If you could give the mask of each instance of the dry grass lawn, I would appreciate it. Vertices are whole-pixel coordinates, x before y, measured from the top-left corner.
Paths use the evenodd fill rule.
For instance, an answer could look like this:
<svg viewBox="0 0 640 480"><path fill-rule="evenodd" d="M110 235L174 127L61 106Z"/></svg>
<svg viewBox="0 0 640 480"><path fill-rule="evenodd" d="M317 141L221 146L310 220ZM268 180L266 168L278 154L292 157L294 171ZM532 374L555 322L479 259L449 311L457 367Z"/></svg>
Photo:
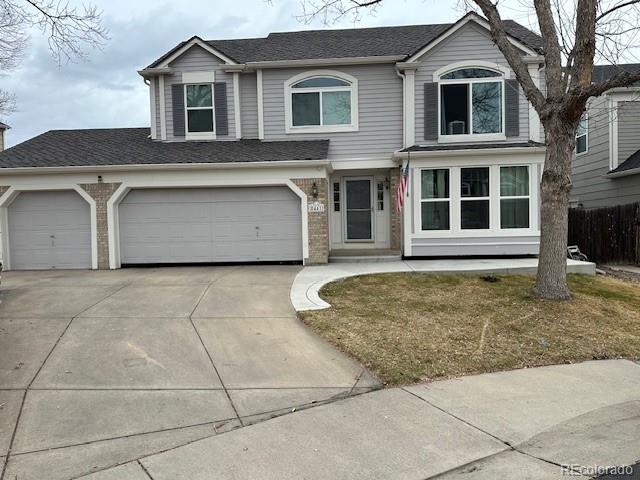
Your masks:
<svg viewBox="0 0 640 480"><path fill-rule="evenodd" d="M493 282L474 276L399 273L354 277L327 285L320 295L333 306L329 309L301 314L303 321L329 341L361 362L388 385L406 384L462 375L527 367L610 358L640 359L640 284L613 278L571 275L569 282L575 298L568 302L541 301L528 295L535 279L529 276L504 276Z"/></svg>

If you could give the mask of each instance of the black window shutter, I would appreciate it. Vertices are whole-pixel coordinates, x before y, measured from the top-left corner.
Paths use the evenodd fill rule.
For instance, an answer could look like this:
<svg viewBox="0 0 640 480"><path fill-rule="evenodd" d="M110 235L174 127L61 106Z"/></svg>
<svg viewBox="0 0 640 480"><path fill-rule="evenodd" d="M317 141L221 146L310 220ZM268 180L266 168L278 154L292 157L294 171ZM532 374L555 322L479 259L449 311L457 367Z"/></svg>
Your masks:
<svg viewBox="0 0 640 480"><path fill-rule="evenodd" d="M228 110L227 103L226 82L215 82L214 85L215 110L216 128L216 135L228 135Z"/></svg>
<svg viewBox="0 0 640 480"><path fill-rule="evenodd" d="M424 140L438 140L438 135L438 82L428 82L424 84Z"/></svg>
<svg viewBox="0 0 640 480"><path fill-rule="evenodd" d="M172 94L173 129L173 135L177 137L185 137L185 119L184 96L184 84L172 84L171 88Z"/></svg>
<svg viewBox="0 0 640 480"><path fill-rule="evenodd" d="M506 137L514 137L519 136L519 122L520 124L519 113L520 102L519 95L519 84L517 79L509 79L505 81L505 121Z"/></svg>

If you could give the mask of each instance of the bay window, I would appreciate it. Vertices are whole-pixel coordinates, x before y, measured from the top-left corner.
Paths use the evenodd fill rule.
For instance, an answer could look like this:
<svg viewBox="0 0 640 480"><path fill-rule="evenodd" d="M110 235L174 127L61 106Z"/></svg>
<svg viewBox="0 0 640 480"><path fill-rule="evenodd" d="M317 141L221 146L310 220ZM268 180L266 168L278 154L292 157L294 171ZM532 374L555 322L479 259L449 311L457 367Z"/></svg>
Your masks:
<svg viewBox="0 0 640 480"><path fill-rule="evenodd" d="M453 138L457 135L498 135L503 134L504 87L503 74L499 72L484 68L462 68L440 76L440 136L447 138Z"/></svg>
<svg viewBox="0 0 640 480"><path fill-rule="evenodd" d="M500 221L502 229L529 228L530 224L529 212L530 208L529 166L502 166L500 169Z"/></svg>
<svg viewBox="0 0 640 480"><path fill-rule="evenodd" d="M415 230L423 232L425 237L441 237L446 235L461 236L481 236L517 234L529 234L527 231L537 227L532 207L537 204L536 190L532 190L534 172L533 165L488 165L484 166L440 166L420 168L415 169L414 186L417 190L415 207Z"/></svg>
<svg viewBox="0 0 640 480"><path fill-rule="evenodd" d="M357 82L355 78L339 72L327 72L319 71L314 74L310 72L295 76L286 83L285 88L286 128L287 133L304 132L352 131L357 129Z"/></svg>
<svg viewBox="0 0 640 480"><path fill-rule="evenodd" d="M450 204L449 169L426 169L421 171L421 206L422 230L450 230Z"/></svg>

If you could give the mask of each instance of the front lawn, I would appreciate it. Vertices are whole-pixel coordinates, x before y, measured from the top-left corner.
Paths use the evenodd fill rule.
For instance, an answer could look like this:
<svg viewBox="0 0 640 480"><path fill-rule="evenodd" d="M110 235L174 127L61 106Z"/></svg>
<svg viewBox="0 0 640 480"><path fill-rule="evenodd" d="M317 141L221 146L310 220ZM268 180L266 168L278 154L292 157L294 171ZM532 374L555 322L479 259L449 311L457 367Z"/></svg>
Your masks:
<svg viewBox="0 0 640 480"><path fill-rule="evenodd" d="M329 284L322 289L321 296L332 305L331 309L302 313L301 317L312 329L361 362L388 385L406 384L462 375L595 359L616 358L640 359L640 284L612 278L570 275L569 283L575 298L567 302L543 301L532 298L529 293L535 278L527 276L485 277L407 273L394 273L355 277Z"/></svg>

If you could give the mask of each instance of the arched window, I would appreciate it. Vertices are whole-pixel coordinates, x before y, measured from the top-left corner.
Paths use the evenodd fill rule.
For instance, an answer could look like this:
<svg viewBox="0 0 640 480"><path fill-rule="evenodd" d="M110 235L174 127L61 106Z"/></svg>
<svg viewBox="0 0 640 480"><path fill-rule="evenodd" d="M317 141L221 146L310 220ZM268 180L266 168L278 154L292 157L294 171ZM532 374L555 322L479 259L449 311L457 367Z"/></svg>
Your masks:
<svg viewBox="0 0 640 480"><path fill-rule="evenodd" d="M357 80L350 76L337 72L320 72L308 72L294 77L287 82L285 96L286 100L287 126L287 133L303 132L350 131L357 129Z"/></svg>
<svg viewBox="0 0 640 480"><path fill-rule="evenodd" d="M504 72L488 68L470 66L447 71L439 76L440 90L440 136L452 138L463 135L486 136L502 135L504 131Z"/></svg>

